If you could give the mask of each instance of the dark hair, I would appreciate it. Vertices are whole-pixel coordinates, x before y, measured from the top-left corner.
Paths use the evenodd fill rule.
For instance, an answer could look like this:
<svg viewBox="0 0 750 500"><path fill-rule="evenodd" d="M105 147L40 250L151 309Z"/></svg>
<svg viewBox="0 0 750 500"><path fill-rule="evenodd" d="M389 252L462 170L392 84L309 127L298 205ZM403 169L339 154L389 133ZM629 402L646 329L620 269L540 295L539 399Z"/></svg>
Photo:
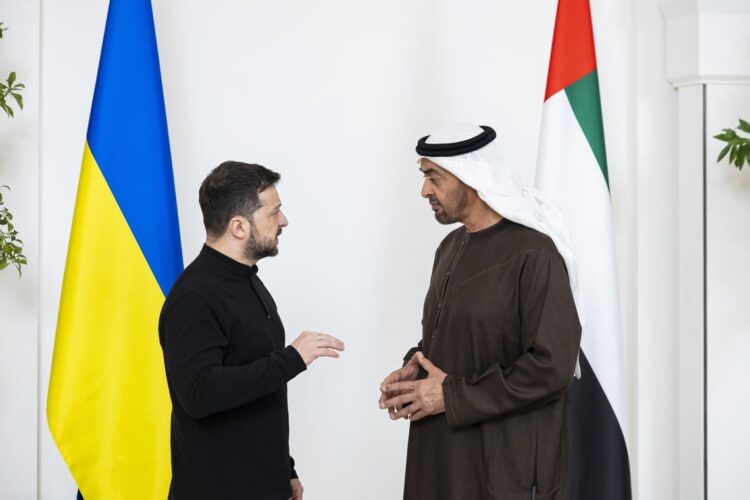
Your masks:
<svg viewBox="0 0 750 500"><path fill-rule="evenodd" d="M278 182L280 178L279 174L257 164L250 164L227 160L214 169L203 181L199 190L199 202L203 215L204 225L208 234L217 237L223 234L231 218L239 215L249 218L260 206L259 193Z"/></svg>

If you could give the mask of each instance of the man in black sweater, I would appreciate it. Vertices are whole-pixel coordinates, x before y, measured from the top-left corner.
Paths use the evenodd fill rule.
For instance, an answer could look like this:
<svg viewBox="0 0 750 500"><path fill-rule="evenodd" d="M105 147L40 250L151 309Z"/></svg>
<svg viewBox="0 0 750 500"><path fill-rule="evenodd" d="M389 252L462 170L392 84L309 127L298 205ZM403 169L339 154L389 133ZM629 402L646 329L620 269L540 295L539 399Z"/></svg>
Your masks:
<svg viewBox="0 0 750 500"><path fill-rule="evenodd" d="M275 185L281 176L261 166L236 162L225 162L211 172L200 186L199 199L207 235L206 242L198 257L189 265L175 283L163 306L159 323L159 332L172 404L171 433L172 479L169 498L175 500L251 499L264 500L302 500L302 488L289 453L289 428L286 384L319 357L337 357L344 344L328 334L304 332L286 348L284 329L274 301L258 276L257 260L278 253L278 237L287 224Z"/></svg>

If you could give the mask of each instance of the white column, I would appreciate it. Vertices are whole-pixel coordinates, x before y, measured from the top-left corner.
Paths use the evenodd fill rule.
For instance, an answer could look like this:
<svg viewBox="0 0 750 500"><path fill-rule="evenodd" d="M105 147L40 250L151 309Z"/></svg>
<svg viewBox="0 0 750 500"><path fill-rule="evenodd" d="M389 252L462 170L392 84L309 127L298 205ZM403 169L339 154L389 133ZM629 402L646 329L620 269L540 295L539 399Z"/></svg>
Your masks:
<svg viewBox="0 0 750 500"><path fill-rule="evenodd" d="M736 126L738 116L750 119L750 85L707 85L706 100L706 330L707 403L707 481L709 498L727 498L736 497L750 465L747 448L750 443L750 430L747 425L747 416L750 411L750 400L747 389L750 378L750 366L747 362L747 354L750 349L750 309L747 302L748 283L750 283L750 261L747 257L750 244L750 170L747 166L740 172L725 161L717 166L716 159L724 144L712 137L723 128Z"/></svg>
<svg viewBox="0 0 750 500"><path fill-rule="evenodd" d="M750 410L750 405L741 396L750 371L740 356L750 349L750 318L743 300L750 277L750 268L746 256L750 235L746 229L750 220L750 178L727 165L715 165L721 144L712 137L722 128L735 126L738 117L747 117L750 103L750 34L746 28L750 18L750 3L730 0L700 0L691 2L671 1L664 6L666 33L666 67L668 79L678 92L678 144L675 168L678 181L679 199L679 347L679 456L680 484L679 498L686 500L737 496L737 481L745 476L750 464L742 449L750 440L750 432L738 416Z"/></svg>

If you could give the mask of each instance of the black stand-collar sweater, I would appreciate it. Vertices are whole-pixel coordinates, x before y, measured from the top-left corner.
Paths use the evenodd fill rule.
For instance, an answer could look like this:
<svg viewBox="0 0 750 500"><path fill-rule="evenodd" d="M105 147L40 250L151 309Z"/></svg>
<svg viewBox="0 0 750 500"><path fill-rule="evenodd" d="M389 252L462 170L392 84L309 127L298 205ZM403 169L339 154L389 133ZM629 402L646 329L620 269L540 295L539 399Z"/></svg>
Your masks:
<svg viewBox="0 0 750 500"><path fill-rule="evenodd" d="M296 476L288 445L289 428L286 383L307 367L294 347L285 346L284 329L272 297L257 275L257 266L247 266L205 245L198 257L185 269L172 288L163 307L159 323L159 333L173 408L171 422L171 448L173 477L170 489L170 499L232 499L287 500L291 495L290 479Z"/></svg>

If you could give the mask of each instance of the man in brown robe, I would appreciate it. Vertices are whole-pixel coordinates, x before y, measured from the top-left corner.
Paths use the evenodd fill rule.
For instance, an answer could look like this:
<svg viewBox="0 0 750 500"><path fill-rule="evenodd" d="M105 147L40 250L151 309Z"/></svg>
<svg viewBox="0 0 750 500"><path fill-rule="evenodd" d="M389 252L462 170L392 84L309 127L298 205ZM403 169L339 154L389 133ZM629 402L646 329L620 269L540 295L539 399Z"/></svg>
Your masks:
<svg viewBox="0 0 750 500"><path fill-rule="evenodd" d="M566 500L570 498L569 471L569 387L575 372L581 329L566 264L551 236L511 220L486 203L497 199L478 180L472 188L446 169L447 164L457 173L456 160L493 145L494 131L484 126L481 134L448 144L420 141L420 168L425 178L421 195L428 199L438 221L444 224L459 222L463 225L450 233L437 248L430 284L424 304L422 341L405 356L405 365L388 376L381 385L380 408L388 409L391 419L409 418L410 423L404 494L404 500ZM492 204L502 207L502 200Z"/></svg>

